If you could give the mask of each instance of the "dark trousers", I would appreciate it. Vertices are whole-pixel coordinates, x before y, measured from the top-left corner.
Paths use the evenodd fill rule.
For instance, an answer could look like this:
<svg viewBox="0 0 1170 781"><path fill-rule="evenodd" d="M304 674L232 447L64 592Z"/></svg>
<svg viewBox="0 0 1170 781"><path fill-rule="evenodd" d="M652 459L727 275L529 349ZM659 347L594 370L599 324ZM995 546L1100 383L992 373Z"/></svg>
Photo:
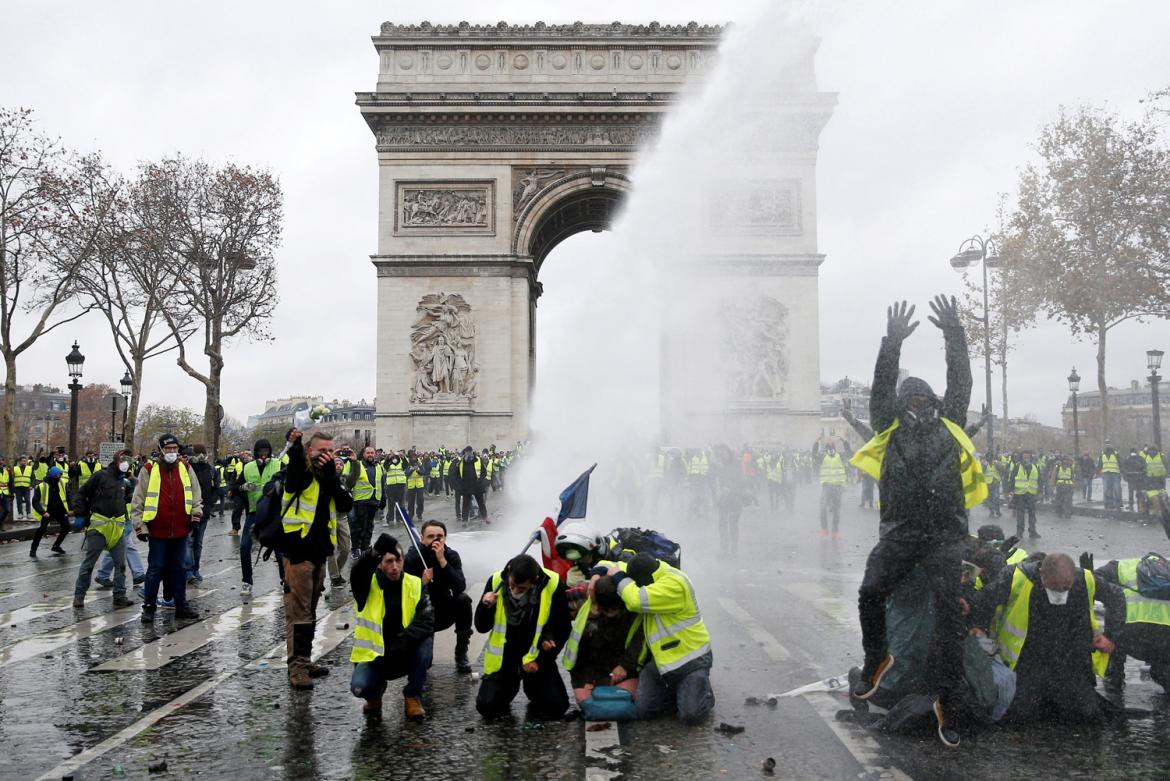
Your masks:
<svg viewBox="0 0 1170 781"><path fill-rule="evenodd" d="M351 552L358 553L364 551L370 547L374 523L374 518L379 508L377 502L359 502L354 505L352 518L353 522L351 528Z"/></svg>
<svg viewBox="0 0 1170 781"><path fill-rule="evenodd" d="M1073 498L1074 486L1072 483L1056 485L1056 501L1058 513L1061 517L1072 518Z"/></svg>
<svg viewBox="0 0 1170 781"><path fill-rule="evenodd" d="M424 510L425 499L424 498L425 488L408 488L406 491L406 502L405 509L412 518L421 520Z"/></svg>
<svg viewBox="0 0 1170 781"><path fill-rule="evenodd" d="M473 494L467 493L459 493L457 496L457 509L459 520L463 523L468 523L470 519L470 514L472 500L473 496L478 508L479 517L485 519L487 518L486 506L484 501L483 492Z"/></svg>
<svg viewBox="0 0 1170 781"><path fill-rule="evenodd" d="M862 484L861 507L874 508L875 489L876 482L867 475L862 477Z"/></svg>
<svg viewBox="0 0 1170 781"><path fill-rule="evenodd" d="M387 501L388 514L387 517L391 525L395 522L395 518L393 517L394 505L399 504L405 505L406 486L404 482L397 484L386 484L385 490Z"/></svg>
<svg viewBox="0 0 1170 781"><path fill-rule="evenodd" d="M1110 657L1106 680L1116 685L1124 682L1126 656L1131 656L1150 665L1151 679L1170 694L1170 627L1155 624L1135 623L1126 625L1116 639L1116 651Z"/></svg>
<svg viewBox="0 0 1170 781"><path fill-rule="evenodd" d="M149 543L147 570L144 585L143 609L155 609L160 585L165 578L170 598L174 600L176 611L187 605L186 592L186 575L185 562L187 550L187 537L162 539L151 537Z"/></svg>
<svg viewBox="0 0 1170 781"><path fill-rule="evenodd" d="M31 512L30 493L30 488L26 487L22 487L13 489L16 505L16 510L15 515L19 517L25 517L29 516Z"/></svg>
<svg viewBox="0 0 1170 781"><path fill-rule="evenodd" d="M1033 723L1041 718L1062 722L1094 722L1104 716L1103 703L1090 680L1076 676L1051 673L1047 674L1017 670L1016 693L1012 703L1004 717L1004 722Z"/></svg>
<svg viewBox="0 0 1170 781"><path fill-rule="evenodd" d="M522 686L525 694L529 701L532 714L539 719L557 719L563 716L569 705L568 695L555 658L542 653L538 659L539 669L533 673L524 673L518 663L505 659L502 669L482 678L476 699L476 710L487 719L509 713L511 703Z"/></svg>
<svg viewBox="0 0 1170 781"><path fill-rule="evenodd" d="M470 595L463 593L451 601L434 603L434 629L436 633L444 630L454 625L457 635L465 633L470 634L472 630L472 607Z"/></svg>
<svg viewBox="0 0 1170 781"><path fill-rule="evenodd" d="M666 679L659 673L655 662L651 660L639 674L635 705L639 719L654 718L674 709L680 721L690 726L702 722L713 709L714 697L709 678L709 667L700 667L689 672L677 680Z"/></svg>
<svg viewBox="0 0 1170 781"><path fill-rule="evenodd" d="M908 543L880 540L867 558L865 573L859 592L859 609L863 647L867 663L874 664L886 655L886 602L891 593L916 564L922 566L934 595L935 622L928 660L928 677L946 704L957 692L962 673L962 645L966 630L960 610L961 548L959 543L942 543L924 542Z"/></svg>
<svg viewBox="0 0 1170 781"><path fill-rule="evenodd" d="M837 485L822 484L822 490L820 508L820 526L822 530L828 530L828 516L832 515L832 531L837 532L839 527L841 502L843 490L843 486Z"/></svg>
<svg viewBox="0 0 1170 781"><path fill-rule="evenodd" d="M6 494L0 496L0 525L1 527L8 518L10 507L10 497Z"/></svg>
<svg viewBox="0 0 1170 781"><path fill-rule="evenodd" d="M1022 536L1025 528L1025 514L1027 517L1028 527L1029 531L1036 532L1036 515L1035 504L1036 496L1028 494L1016 494L1014 498L1014 504L1017 527L1017 536Z"/></svg>
<svg viewBox="0 0 1170 781"><path fill-rule="evenodd" d="M408 644L404 650L390 656L378 657L374 662L356 663L351 679L351 692L355 697L371 700L381 699L382 694L382 685L389 680L406 677L407 682L403 690L404 697L422 697L428 670L432 663L433 649L433 637L429 636L417 644Z"/></svg>
<svg viewBox="0 0 1170 781"><path fill-rule="evenodd" d="M231 519L232 529L239 531L241 527L241 521L247 509L247 502L246 497L239 495L233 496L233 507Z"/></svg>
<svg viewBox="0 0 1170 781"><path fill-rule="evenodd" d="M67 519L64 515L54 517L50 513L46 512L42 516L39 527L34 533L31 546L30 554L35 555L42 538L45 534L51 521L56 521L59 527L58 535L52 546L52 550L60 550L62 544L69 532L69 527Z"/></svg>

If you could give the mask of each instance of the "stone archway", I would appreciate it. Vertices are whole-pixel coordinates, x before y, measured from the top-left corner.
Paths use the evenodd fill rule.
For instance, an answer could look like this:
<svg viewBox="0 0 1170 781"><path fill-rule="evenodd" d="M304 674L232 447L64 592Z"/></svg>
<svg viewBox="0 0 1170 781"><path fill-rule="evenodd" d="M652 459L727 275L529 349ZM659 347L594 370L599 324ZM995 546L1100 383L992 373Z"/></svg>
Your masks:
<svg viewBox="0 0 1170 781"><path fill-rule="evenodd" d="M385 24L372 40L380 58L376 90L357 94L357 104L374 135L379 167L378 253L372 256L378 276L377 424L379 441L395 446L513 443L527 434L538 271L549 251L574 232L605 229L630 186L628 172L639 147L655 137L661 118L680 94L698 85L713 63L722 30L719 26L607 25L430 25ZM806 148L795 151L796 174L782 184L791 209L814 202L815 139L833 101L814 89L809 51L810 89L788 113L815 128ZM787 244L765 273L811 275L814 301L816 268L815 224L806 216L799 238L787 224L780 229ZM801 416L819 415L815 398L801 397ZM762 258L739 255L728 263L747 268ZM785 412L777 398L763 408ZM814 307L811 343L816 344Z"/></svg>

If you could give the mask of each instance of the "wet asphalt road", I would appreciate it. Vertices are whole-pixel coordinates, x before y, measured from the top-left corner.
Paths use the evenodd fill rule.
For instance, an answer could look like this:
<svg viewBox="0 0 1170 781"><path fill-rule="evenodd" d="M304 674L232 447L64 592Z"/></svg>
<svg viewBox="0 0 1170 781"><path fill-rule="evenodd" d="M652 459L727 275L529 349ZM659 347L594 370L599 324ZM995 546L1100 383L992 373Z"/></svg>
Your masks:
<svg viewBox="0 0 1170 781"><path fill-rule="evenodd" d="M227 520L212 520L204 553L204 587L191 597L206 619L176 624L167 613L152 627L142 627L136 607L110 614L108 591L91 591L83 611L67 607L79 557L76 536L68 542L69 557L28 560L26 542L0 547L0 778L289 778L538 778L765 778L760 763L772 756L778 778L996 778L1010 776L1165 778L1170 764L1170 706L1156 685L1140 680L1138 663L1131 661L1125 705L1147 713L1116 725L1093 729L1050 726L968 733L959 751L946 750L933 738L884 737L834 717L849 704L831 694L781 698L776 706L745 704L745 698L783 692L847 670L860 657L855 595L866 553L876 538L876 512L857 509L853 489L845 496L842 541L822 540L816 533L817 494L811 485L798 495L795 511L777 516L749 507L742 522L740 552L734 557L719 556L710 522L697 520L671 532L684 546L684 567L693 575L715 650L716 710L710 724L687 729L668 719L587 733L582 722L527 723L520 695L510 719L486 724L474 711L475 682L454 672L451 631L438 635L423 724L403 722L399 682L390 684L381 721L367 721L349 690L348 634L348 589L324 597L318 634L321 659L335 670L310 693L290 692L283 672L283 623L274 564L260 565L254 599L246 606L240 598L236 539L227 535ZM1041 517L1043 550L1094 551L1099 561L1170 548L1159 528L1124 522ZM530 527L518 524L500 531L507 504L496 497L497 524L454 534L450 543L462 553L472 591L517 548ZM427 517L452 518L451 502L430 503ZM730 738L712 729L722 721L746 728ZM150 773L147 767L165 759L167 771ZM975 510L972 526L984 523L985 510Z"/></svg>

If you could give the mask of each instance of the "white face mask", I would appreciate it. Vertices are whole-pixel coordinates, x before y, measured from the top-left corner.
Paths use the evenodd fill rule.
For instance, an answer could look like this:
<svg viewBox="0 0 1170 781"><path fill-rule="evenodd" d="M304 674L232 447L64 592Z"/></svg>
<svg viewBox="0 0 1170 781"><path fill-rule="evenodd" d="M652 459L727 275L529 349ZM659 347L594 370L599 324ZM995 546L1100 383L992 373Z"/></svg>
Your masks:
<svg viewBox="0 0 1170 781"><path fill-rule="evenodd" d="M178 453L172 452L168 452L163 454L164 460L169 464L173 464L177 462L178 458Z"/></svg>
<svg viewBox="0 0 1170 781"><path fill-rule="evenodd" d="M130 462L126 461L121 461L119 464L119 469L124 473L128 473L131 468Z"/></svg>
<svg viewBox="0 0 1170 781"><path fill-rule="evenodd" d="M1050 604L1057 605L1063 605L1067 603L1070 591L1058 591L1046 588L1045 588Z"/></svg>

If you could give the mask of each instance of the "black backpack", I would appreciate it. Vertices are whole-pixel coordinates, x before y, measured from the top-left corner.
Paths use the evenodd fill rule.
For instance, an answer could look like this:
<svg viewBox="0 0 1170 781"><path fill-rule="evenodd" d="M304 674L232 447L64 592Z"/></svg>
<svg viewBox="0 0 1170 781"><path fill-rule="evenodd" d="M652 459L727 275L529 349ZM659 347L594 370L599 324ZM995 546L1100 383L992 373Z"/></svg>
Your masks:
<svg viewBox="0 0 1170 781"><path fill-rule="evenodd" d="M1161 600L1170 600L1170 561L1156 553L1147 553L1140 561L1137 568L1137 577L1138 591L1143 597Z"/></svg>
<svg viewBox="0 0 1170 781"><path fill-rule="evenodd" d="M617 550L633 551L635 553L647 553L664 562L676 568L681 568L681 547L676 543L655 530L646 530L639 528L624 527L615 529L609 535L615 540Z"/></svg>
<svg viewBox="0 0 1170 781"><path fill-rule="evenodd" d="M300 491L282 509L281 504L284 492L285 472L283 468L264 485L261 497L258 501L251 531L253 540L263 552L263 559L268 560L273 552L280 552L283 539L283 526L281 521L291 505L299 497Z"/></svg>

